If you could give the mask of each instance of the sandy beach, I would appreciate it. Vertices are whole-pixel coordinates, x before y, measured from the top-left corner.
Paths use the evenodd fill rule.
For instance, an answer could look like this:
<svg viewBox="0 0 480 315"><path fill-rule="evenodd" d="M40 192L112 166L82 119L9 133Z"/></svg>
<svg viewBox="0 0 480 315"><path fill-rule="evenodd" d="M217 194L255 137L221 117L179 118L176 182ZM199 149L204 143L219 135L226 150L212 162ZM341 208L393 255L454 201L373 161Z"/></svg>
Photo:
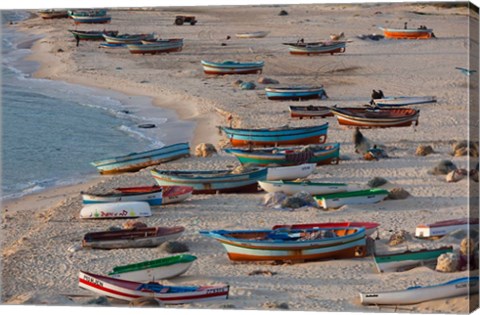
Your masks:
<svg viewBox="0 0 480 315"><path fill-rule="evenodd" d="M150 226L184 226L186 231L179 240L189 246L189 254L197 256L197 261L185 275L163 282L173 285L230 284L230 295L227 301L169 306L165 308L257 310L279 310L287 308L292 311L464 313L469 311L468 297L460 297L393 308L360 305L358 292L404 289L416 285L433 285L469 275L468 271L441 273L424 266L400 273L376 273L372 257L298 264L232 263L220 243L199 234L199 230L228 229L266 229L278 224L349 221L372 221L380 224L376 249L384 251L450 245L457 251L461 240L451 238L434 241L413 240L395 247L386 245L392 233L402 230L414 234L416 225L469 216L471 185L479 185L468 178L452 183L428 172L442 160L450 160L459 168L471 170L478 162L466 156L452 157L452 143L469 139L469 129L479 125L469 119L469 88L479 89L454 67L468 67L469 41L468 15L474 13L463 7L442 8L426 4L369 4L345 5L310 4L302 5L227 6L178 8L173 7L138 10L110 10L112 23L98 26L74 25L70 19L43 20L35 17L10 26L18 31L44 36L33 44L29 59L41 64L34 76L116 91L130 95L151 97L155 106L174 110L179 119L196 123L190 143L192 150L200 143L215 144L218 154L205 158L193 156L155 166L159 169L179 169L202 170L231 168L239 165L236 158L223 152L230 144L216 127L229 124L227 117L232 114L234 126L248 128L313 125L329 122L327 142L341 143L341 162L337 165L318 166L309 179L330 182L345 182L363 185L376 176L389 180L384 189L403 188L411 194L405 200L387 200L371 205L352 205L329 211L308 207L293 209L274 209L261 205L265 194L195 195L182 203L152 208L153 216L138 220ZM123 220L80 220L79 215L82 205L81 191L101 193L122 186L143 186L155 184L149 167L135 173L101 176L90 182L53 189L2 204L2 259L1 300L3 304L82 305L96 296L78 287L78 270L105 275L115 266L170 256L161 249L69 250L79 246L85 233L123 225ZM418 126L412 127L361 130L365 137L386 147L389 158L368 162L355 152L351 129L340 126L335 116L317 120L291 120L288 109L289 102L277 102L266 99L263 85L257 82L260 75L277 80L283 85L323 85L330 98L303 102L298 104L349 107L368 103L372 89L381 89L387 95L437 96L437 103L417 105L421 112ZM163 38L185 38L183 51L164 55L132 55L125 49L100 49L97 42L80 41L79 47L67 29L114 29L122 33L154 33ZM345 54L309 56L290 56L284 42L326 40L330 34L341 32L349 39ZM403 27L405 21L414 28L422 24L434 29L435 40L360 40L357 35L381 33L377 26ZM265 61L262 74L215 76L204 74L199 60ZM173 22L176 15L195 15L199 22L195 25L176 26ZM265 38L251 39L235 38L237 32L269 31ZM256 82L256 90L242 90L232 84L238 80ZM435 152L424 157L415 154L418 145L430 145ZM271 275L248 275L255 270L269 271ZM129 306L126 302L110 300L112 306ZM280 10L286 10L289 15L279 16Z"/></svg>

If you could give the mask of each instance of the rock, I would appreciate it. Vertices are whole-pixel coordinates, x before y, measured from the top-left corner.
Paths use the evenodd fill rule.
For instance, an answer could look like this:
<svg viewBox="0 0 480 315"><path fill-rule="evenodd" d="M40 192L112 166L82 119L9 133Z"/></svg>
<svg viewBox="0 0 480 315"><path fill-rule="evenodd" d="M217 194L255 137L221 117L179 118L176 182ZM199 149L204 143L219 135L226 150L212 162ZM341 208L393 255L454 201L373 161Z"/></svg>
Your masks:
<svg viewBox="0 0 480 315"><path fill-rule="evenodd" d="M288 15L288 12L284 10L281 10L278 15L280 16L284 16Z"/></svg>
<svg viewBox="0 0 480 315"><path fill-rule="evenodd" d="M136 299L129 302L129 306L134 306L138 307L147 306L159 306L160 304L161 303L151 297L142 297L137 299Z"/></svg>
<svg viewBox="0 0 480 315"><path fill-rule="evenodd" d="M71 246L67 249L67 250L72 253L82 250L82 246L78 244L76 244Z"/></svg>
<svg viewBox="0 0 480 315"><path fill-rule="evenodd" d="M122 225L123 229L130 229L143 228L147 227L147 224L144 223L139 221L133 220L128 220Z"/></svg>
<svg viewBox="0 0 480 315"><path fill-rule="evenodd" d="M437 259L437 264L435 270L441 272L455 272L457 268L458 261L458 257L456 254L452 253L445 253L440 255Z"/></svg>
<svg viewBox="0 0 480 315"><path fill-rule="evenodd" d="M225 43L221 43L221 46L227 46L227 44Z"/></svg>
<svg viewBox="0 0 480 315"><path fill-rule="evenodd" d="M394 200L399 200L408 198L410 195L410 193L402 188L393 188L389 193L388 198Z"/></svg>
<svg viewBox="0 0 480 315"><path fill-rule="evenodd" d="M469 174L470 178L471 179L475 182L479 183L479 171L475 169L471 169Z"/></svg>
<svg viewBox="0 0 480 315"><path fill-rule="evenodd" d="M202 143L198 145L197 145L195 149L195 156L198 157L209 157L217 153L217 151L214 145L209 143Z"/></svg>
<svg viewBox="0 0 480 315"><path fill-rule="evenodd" d="M375 188L383 185L387 183L388 181L386 179L379 177L374 177L374 178L369 181L368 181L367 185L372 188Z"/></svg>
<svg viewBox="0 0 480 315"><path fill-rule="evenodd" d="M142 124L138 125L138 128L143 128L147 129L151 128L155 128L156 126L155 124L151 124L147 123L148 124Z"/></svg>
<svg viewBox="0 0 480 315"><path fill-rule="evenodd" d="M448 173L446 176L446 181L449 182L457 182L464 178L468 175L468 171L464 169L458 169Z"/></svg>
<svg viewBox="0 0 480 315"><path fill-rule="evenodd" d="M475 248L475 244L473 239L466 237L461 241L460 248L460 254L465 255L472 255L474 252Z"/></svg>
<svg viewBox="0 0 480 315"><path fill-rule="evenodd" d="M95 299L94 299L89 300L85 303L89 305L93 304L96 305L110 306L110 303L107 298L102 296Z"/></svg>
<svg viewBox="0 0 480 315"><path fill-rule="evenodd" d="M255 270L253 271L248 274L249 276L256 275L263 275L272 276L278 273L267 270Z"/></svg>
<svg viewBox="0 0 480 315"><path fill-rule="evenodd" d="M430 154L434 153L434 152L433 148L429 145L425 146L426 145L419 145L416 150L416 152L415 154L419 156L426 156Z"/></svg>
<svg viewBox="0 0 480 315"><path fill-rule="evenodd" d="M279 81L269 78L263 77L261 77L256 81L260 84L279 84Z"/></svg>
<svg viewBox="0 0 480 315"><path fill-rule="evenodd" d="M64 50L60 48L56 51L59 52L61 52L59 53L64 52Z"/></svg>
<svg viewBox="0 0 480 315"><path fill-rule="evenodd" d="M253 90L257 87L256 86L253 82L243 82L240 84L240 88L243 90Z"/></svg>
<svg viewBox="0 0 480 315"><path fill-rule="evenodd" d="M189 250L188 246L184 243L179 242L175 241L167 241L161 245L161 249L162 249L168 253L172 253L171 254L175 253L179 253L188 252Z"/></svg>
<svg viewBox="0 0 480 315"><path fill-rule="evenodd" d="M429 172L430 174L435 175L445 175L452 171L456 170L457 168L454 163L448 160L442 160L431 170Z"/></svg>
<svg viewBox="0 0 480 315"><path fill-rule="evenodd" d="M460 156L464 156L468 155L473 157L477 157L479 156L478 143L473 142L475 141L471 141L463 140L465 141L460 141L455 143L453 146L453 151L452 155L456 157Z"/></svg>
<svg viewBox="0 0 480 315"><path fill-rule="evenodd" d="M299 208L305 206L316 206L316 203L312 196L308 193L304 192L300 192L290 196L288 196L282 201L281 206L284 208L294 208L292 209Z"/></svg>
<svg viewBox="0 0 480 315"><path fill-rule="evenodd" d="M287 303L283 302L282 303L276 302L267 302L263 304L264 309L265 308L272 309L289 309L289 307Z"/></svg>
<svg viewBox="0 0 480 315"><path fill-rule="evenodd" d="M406 231L405 230L401 230L397 232L394 232L391 236L388 243L389 246L395 246L403 243L406 241L410 240L411 238L410 234Z"/></svg>
<svg viewBox="0 0 480 315"><path fill-rule="evenodd" d="M242 82L243 84L243 81L239 79L239 80L234 81L232 84L234 87L239 87Z"/></svg>
<svg viewBox="0 0 480 315"><path fill-rule="evenodd" d="M274 207L282 204L283 200L287 198L287 195L282 192L271 192L273 193L268 193L264 196L262 204L264 206L270 207Z"/></svg>

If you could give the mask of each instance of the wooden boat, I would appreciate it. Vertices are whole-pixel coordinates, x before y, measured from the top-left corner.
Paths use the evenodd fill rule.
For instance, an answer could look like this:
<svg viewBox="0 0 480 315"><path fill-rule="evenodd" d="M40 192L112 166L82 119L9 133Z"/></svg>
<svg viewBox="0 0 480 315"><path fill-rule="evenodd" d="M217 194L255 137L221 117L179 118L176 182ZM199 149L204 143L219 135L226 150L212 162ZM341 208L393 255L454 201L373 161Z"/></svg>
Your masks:
<svg viewBox="0 0 480 315"><path fill-rule="evenodd" d="M322 41L324 42L302 43L284 43L284 45L288 45L289 53L295 55L310 55L329 54L333 55L335 53L345 53L347 41Z"/></svg>
<svg viewBox="0 0 480 315"><path fill-rule="evenodd" d="M279 180L275 181L259 181L259 186L264 190L269 193L282 192L288 195L293 195L300 192L306 192L312 195L321 195L341 192L345 192L349 190L348 184L342 183L324 183L305 181L294 181Z"/></svg>
<svg viewBox="0 0 480 315"><path fill-rule="evenodd" d="M255 32L249 32L237 33L234 35L238 38L262 38L267 36L269 32L265 31L257 31Z"/></svg>
<svg viewBox="0 0 480 315"><path fill-rule="evenodd" d="M67 12L69 17L73 18L74 17L86 17L84 16L97 17L106 16L107 14L107 10L105 9L88 9L86 10L68 10Z"/></svg>
<svg viewBox="0 0 480 315"><path fill-rule="evenodd" d="M237 193L251 193L258 192L258 186L257 181L266 179L267 173L267 168L253 168L242 173L232 173L232 170L216 170L198 171L182 170L178 171L152 170L151 173L159 185L174 185L189 186L193 188L193 194Z"/></svg>
<svg viewBox="0 0 480 315"><path fill-rule="evenodd" d="M114 267L112 271L108 275L113 278L138 282L148 282L157 280L173 278L185 273L197 258L198 257L186 254L182 254L158 259L154 260Z"/></svg>
<svg viewBox="0 0 480 315"><path fill-rule="evenodd" d="M116 202L133 201L142 201L146 202L151 206L157 206L163 204L162 199L162 189L154 191L150 192L126 192L115 193L95 194L81 193L82 195L83 204L108 203Z"/></svg>
<svg viewBox="0 0 480 315"><path fill-rule="evenodd" d="M407 270L419 266L432 262L436 262L438 257L442 254L447 253L451 253L453 250L453 246L447 247L442 247L435 249L424 249L413 251L408 250L403 252L379 254L375 253L374 258L375 265L379 273L380 272L394 272Z"/></svg>
<svg viewBox="0 0 480 315"><path fill-rule="evenodd" d="M378 107L398 107L410 105L415 105L429 103L434 103L437 101L435 96L410 96L412 97L404 96L399 96L395 97L386 97L379 99L372 99L373 103Z"/></svg>
<svg viewBox="0 0 480 315"><path fill-rule="evenodd" d="M293 229L311 229L320 228L324 229L335 228L345 228L364 227L366 231L366 236L372 235L377 229L380 224L373 222L330 222L326 223L310 223L302 224L280 225L276 225L272 227L273 230L284 229L292 230Z"/></svg>
<svg viewBox="0 0 480 315"><path fill-rule="evenodd" d="M264 65L264 61L252 62L241 62L233 61L215 62L200 60L203 67L205 74L226 75L224 74L252 74L261 73Z"/></svg>
<svg viewBox="0 0 480 315"><path fill-rule="evenodd" d="M332 112L330 111L330 107L324 106L316 106L310 105L308 106L289 106L290 116L290 117L295 118L303 119L304 118L323 118L327 117L334 116Z"/></svg>
<svg viewBox="0 0 480 315"><path fill-rule="evenodd" d="M360 297L361 303L365 305L372 304L376 305L389 304L393 305L414 304L433 300L449 298L478 293L479 276L474 277L469 277L459 278L440 284L428 286L420 286L410 287L404 290L364 293L360 293Z"/></svg>
<svg viewBox="0 0 480 315"><path fill-rule="evenodd" d="M383 200L387 197L389 193L387 190L379 189L370 189L364 190L351 191L335 193L324 195L315 195L314 198L319 206L326 209L331 208L336 208L340 207L344 205L357 204L368 204L375 203L379 202Z"/></svg>
<svg viewBox="0 0 480 315"><path fill-rule="evenodd" d="M82 271L79 271L79 287L89 290L100 295L127 301L133 301L142 298L153 298L163 304L178 304L202 302L209 301L227 299L229 291L229 285L193 286L167 286L154 282L146 283L142 283L112 278Z"/></svg>
<svg viewBox="0 0 480 315"><path fill-rule="evenodd" d="M68 18L68 11L66 10L59 10L51 9L47 9L45 10L41 10L36 13L43 19L51 19L64 18Z"/></svg>
<svg viewBox="0 0 480 315"><path fill-rule="evenodd" d="M427 39L432 38L433 30L431 29L423 28L416 28L418 29L412 28L401 29L399 28L389 28L379 27L384 33L385 38L396 39Z"/></svg>
<svg viewBox="0 0 480 315"><path fill-rule="evenodd" d="M183 48L183 39L179 38L173 38L175 39L170 39L151 41L143 41L139 44L127 44L127 48L131 54L156 54L174 52L180 52Z"/></svg>
<svg viewBox="0 0 480 315"><path fill-rule="evenodd" d="M325 92L323 86L310 87L308 86L293 86L291 87L266 87L265 90L267 98L271 100L302 100L315 99L320 98L325 95Z"/></svg>
<svg viewBox="0 0 480 315"><path fill-rule="evenodd" d="M104 43L100 43L99 46L99 48L116 49L121 48L126 48L126 44L116 44Z"/></svg>
<svg viewBox="0 0 480 315"><path fill-rule="evenodd" d="M290 166L274 167L268 167L266 180L272 181L273 180L291 180L308 177L309 175L313 173L316 167L316 163L311 163L307 164L302 164Z"/></svg>
<svg viewBox="0 0 480 315"><path fill-rule="evenodd" d="M73 19L75 24L101 24L110 23L111 21L111 16L107 15L103 16L72 16L72 20Z"/></svg>
<svg viewBox="0 0 480 315"><path fill-rule="evenodd" d="M175 240L181 236L185 229L181 226L177 226L173 227L148 227L110 231L92 232L85 234L82 243L82 247L88 248L101 249L135 248L156 247L167 241Z"/></svg>
<svg viewBox="0 0 480 315"><path fill-rule="evenodd" d="M101 203L87 205L82 208L80 214L80 218L85 219L102 219L129 218L144 217L151 216L150 206L147 202L133 201L127 201L123 202Z"/></svg>
<svg viewBox="0 0 480 315"><path fill-rule="evenodd" d="M212 238L220 242L225 248L228 254L229 259L233 261L283 261L287 260L297 262L325 259L334 259L345 258L364 257L366 253L365 248L365 227L356 228L291 230L286 232L281 230L248 230L230 231L226 230L208 231L200 231L201 234Z"/></svg>
<svg viewBox="0 0 480 315"><path fill-rule="evenodd" d="M317 165L338 164L340 152L340 143L330 143L328 144L312 145L304 146L279 148L251 149L225 149L224 151L235 156L241 164L246 164L259 166L276 165L286 166L307 163L314 163Z"/></svg>
<svg viewBox="0 0 480 315"><path fill-rule="evenodd" d="M415 236L418 238L424 238L441 237L447 234L457 230L467 230L470 228L474 228L478 229L479 219L471 217L472 218L452 219L453 220L439 221L434 223L428 224L421 224L416 226Z"/></svg>
<svg viewBox="0 0 480 315"><path fill-rule="evenodd" d="M182 157L186 157L190 155L189 143L178 143L157 149L141 152L136 152L123 156L114 157L92 162L90 163L96 167L100 174L112 174L126 172L134 172L146 167L159 164L178 159Z"/></svg>
<svg viewBox="0 0 480 315"><path fill-rule="evenodd" d="M415 127L418 123L420 111L415 109L407 108L400 108L388 109L384 108L380 109L364 108L342 108L332 107L331 111L337 118L339 124L342 125L363 128L377 128L400 127L406 127L410 126L414 123Z"/></svg>
<svg viewBox="0 0 480 315"><path fill-rule="evenodd" d="M153 39L155 35L152 33L147 34L141 33L143 34L123 34L115 36L111 36L104 34L103 35L104 38L107 43L112 44L137 44L141 43L142 40L149 39Z"/></svg>
<svg viewBox="0 0 480 315"><path fill-rule="evenodd" d="M104 39L103 34L105 34L109 36L116 36L118 33L118 31L110 31L106 30L102 31L88 31L72 30L68 30L72 35L77 36L82 40L92 40L97 41L95 40L103 41Z"/></svg>
<svg viewBox="0 0 480 315"><path fill-rule="evenodd" d="M327 136L328 123L325 124L306 127L288 127L253 129L232 128L223 126L220 128L230 140L231 146L279 146L290 145L313 144L318 144L325 143Z"/></svg>
<svg viewBox="0 0 480 315"><path fill-rule="evenodd" d="M121 188L116 188L114 189L124 193L147 193L157 191L162 191L162 205L177 203L179 203L185 200L191 196L193 191L193 188L189 186L161 186L156 185L152 186L129 187Z"/></svg>

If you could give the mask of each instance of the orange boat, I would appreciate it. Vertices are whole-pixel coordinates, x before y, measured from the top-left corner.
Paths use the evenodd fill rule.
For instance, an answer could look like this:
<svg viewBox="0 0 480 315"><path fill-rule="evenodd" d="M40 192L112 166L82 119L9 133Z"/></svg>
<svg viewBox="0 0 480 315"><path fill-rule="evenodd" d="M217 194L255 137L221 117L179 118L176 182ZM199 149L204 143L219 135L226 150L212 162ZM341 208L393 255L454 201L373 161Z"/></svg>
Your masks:
<svg viewBox="0 0 480 315"><path fill-rule="evenodd" d="M407 127L413 125L411 124L418 125L418 122L420 111L415 109L407 108L380 109L372 108L344 108L332 107L331 111L337 118L339 124L342 125L364 128L377 128L400 127Z"/></svg>
<svg viewBox="0 0 480 315"><path fill-rule="evenodd" d="M415 28L417 29L409 28L404 29L386 28L380 27L381 30L383 30L385 38L400 39L428 39L433 37L433 31L432 29L422 28Z"/></svg>

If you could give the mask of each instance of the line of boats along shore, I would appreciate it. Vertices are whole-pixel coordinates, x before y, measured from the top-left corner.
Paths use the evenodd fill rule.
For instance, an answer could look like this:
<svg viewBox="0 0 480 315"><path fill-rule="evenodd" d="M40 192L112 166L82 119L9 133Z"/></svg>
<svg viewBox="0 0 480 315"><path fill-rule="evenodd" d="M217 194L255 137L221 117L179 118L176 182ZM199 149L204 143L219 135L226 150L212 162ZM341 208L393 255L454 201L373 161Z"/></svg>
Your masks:
<svg viewBox="0 0 480 315"><path fill-rule="evenodd" d="M339 163L340 157L340 143L326 143L329 123L305 127L290 127L243 129L224 126L220 127L233 147L224 151L236 157L244 167L224 170L166 170L152 169L151 173L158 186L118 187L115 192L103 194L82 193L83 207L80 212L80 219L133 218L152 216L151 208L187 201L193 194L242 193L257 193L261 191L294 195L301 192L311 195L319 208L329 209L351 204L367 204L381 202L389 195L389 191L382 189L363 189L355 184L315 182L306 179L318 165ZM199 233L222 243L231 261L289 261L297 263L333 259L358 259L367 256L367 240L379 227L379 223L350 221L278 225L260 230L223 230L203 231ZM198 257L186 254L114 267L108 275L99 275L84 271L79 272L79 286L101 295L128 301L144 298L153 298L163 304L179 304L228 298L229 288L227 284L196 286L167 286L155 281L179 276L187 271ZM291 118L308 119L336 116L339 124L349 127L366 128L405 127L418 124L420 111L406 106L437 102L434 96L408 96L386 97L375 92L369 105L361 107L289 106ZM465 277L431 286L407 288L403 290L379 292L359 292L362 304L412 304L430 300L470 294L478 292L478 277ZM159 226L87 233L82 242L83 248L104 249L136 247L154 247L180 237L185 227L163 227ZM77 40L105 40L104 48L128 48L131 53L149 54L182 51L184 39L160 39L151 34L118 35L118 31L87 31L69 30ZM190 156L189 143L176 143L158 149L99 160L91 163L103 175L135 171ZM398 272L436 261L440 255L452 252L453 246L382 254L374 252L373 259L378 272ZM418 225L414 235L419 238L439 238L453 231L478 227L478 219L459 218L451 220ZM271 100L306 100L327 97L323 86L265 87L266 97ZM263 61L247 62L230 61L216 62L201 60L206 75L247 74L261 73L264 65ZM331 40L312 43L286 43L291 54L310 55L344 53L348 42L332 35ZM108 23L112 19L105 10L67 11L46 10L38 13L44 19L71 17L76 24ZM401 39L428 39L434 37L432 29L423 27L416 29L402 29L382 28L386 38ZM268 31L237 33L237 38L264 38Z"/></svg>

